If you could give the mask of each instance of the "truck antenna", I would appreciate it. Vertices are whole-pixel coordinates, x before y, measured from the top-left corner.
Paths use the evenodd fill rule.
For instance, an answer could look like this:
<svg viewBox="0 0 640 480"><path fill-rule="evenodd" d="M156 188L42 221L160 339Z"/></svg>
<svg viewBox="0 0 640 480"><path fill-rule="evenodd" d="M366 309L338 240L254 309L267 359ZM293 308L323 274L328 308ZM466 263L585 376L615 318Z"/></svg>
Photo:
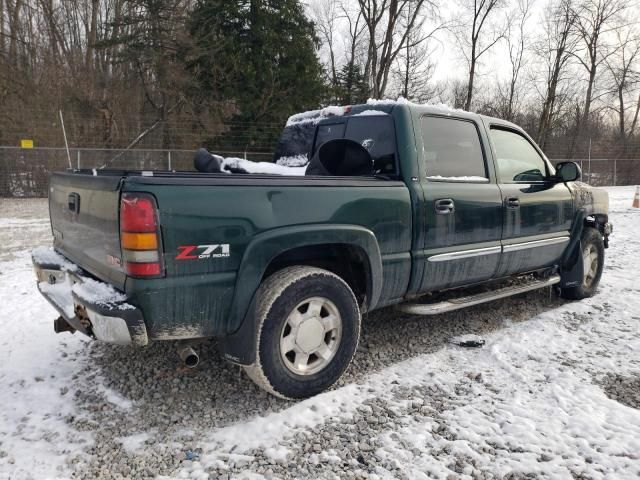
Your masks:
<svg viewBox="0 0 640 480"><path fill-rule="evenodd" d="M66 151L68 159L69 167L71 169L73 169L70 154L68 143L67 139L65 126L64 124L63 115L61 110L59 110L59 114L61 122L62 129L65 143Z"/></svg>

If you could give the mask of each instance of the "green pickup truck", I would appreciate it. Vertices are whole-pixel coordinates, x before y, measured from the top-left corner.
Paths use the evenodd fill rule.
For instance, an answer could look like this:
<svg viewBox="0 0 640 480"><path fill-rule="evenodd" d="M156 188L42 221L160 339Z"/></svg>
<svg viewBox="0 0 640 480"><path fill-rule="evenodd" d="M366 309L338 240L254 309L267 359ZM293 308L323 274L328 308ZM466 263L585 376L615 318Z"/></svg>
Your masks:
<svg viewBox="0 0 640 480"><path fill-rule="evenodd" d="M77 330L101 341L143 346L152 341L178 340L180 356L191 367L199 361L193 347L201 339L216 338L226 359L240 365L259 386L282 398L305 398L327 389L342 375L357 350L362 313L393 305L406 313L432 315L552 285L566 298L581 299L594 294L601 276L610 230L607 193L579 182L580 168L572 161L553 166L522 128L505 121L466 112L400 102L381 102L329 110L316 116L294 116L291 123L312 132L305 146L310 162L304 175L283 175L152 171L78 170L51 174L49 204L54 244L52 249L41 248L32 253L40 291L61 314L54 324L56 332Z"/></svg>

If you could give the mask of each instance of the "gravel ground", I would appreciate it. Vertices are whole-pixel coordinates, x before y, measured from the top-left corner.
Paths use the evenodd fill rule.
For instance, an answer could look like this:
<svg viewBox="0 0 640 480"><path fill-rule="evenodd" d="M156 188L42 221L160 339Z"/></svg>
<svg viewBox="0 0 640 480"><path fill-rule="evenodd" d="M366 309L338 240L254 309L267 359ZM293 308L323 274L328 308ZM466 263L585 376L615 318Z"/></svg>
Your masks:
<svg viewBox="0 0 640 480"><path fill-rule="evenodd" d="M189 452L199 456L198 441L204 433L259 415L263 416L286 409L294 403L277 399L257 388L239 369L222 360L213 342L202 343L198 349L202 360L197 370L183 369L176 356L177 343L160 343L141 350L94 343L78 354L90 357L79 378L81 383L72 395L83 415L67 419L76 429L94 431L96 423L103 426L96 431L95 445L88 450L92 458L85 464L84 455L71 461L82 464L77 477L124 478L131 476L150 479L158 475L172 476L188 463ZM468 333L485 334L504 326L502 319L507 315L513 322L522 321L562 303L546 290L493 304L491 309L479 307L426 319L402 315L391 309L375 312L364 319L362 340L353 364L333 389L365 382L368 375L401 361L441 349L455 336ZM213 476L239 474L247 469L279 478L318 478L318 468L330 476L318 455L333 449L337 457L329 463L339 475L361 475L375 470L374 445L363 443L361 439L373 438L383 430L393 429L404 415L416 413L411 406L392 417L379 413L388 411L387 400L370 399L347 424L341 418L327 423L316 431L299 433L310 438L294 449L293 460L284 464L264 455L263 448L246 452L238 459L209 472ZM151 448L130 453L118 447L117 438L133 436L142 432L152 432L146 444ZM451 399L419 387L413 394L427 401L422 414L436 410ZM117 409L104 396L103 387L137 404L140 408ZM394 395L405 396L411 394L400 386L394 388ZM356 450L344 449L346 439Z"/></svg>
<svg viewBox="0 0 640 480"><path fill-rule="evenodd" d="M611 374L596 382L602 386L607 396L612 399L632 408L640 409L640 372L634 376L624 376Z"/></svg>
<svg viewBox="0 0 640 480"><path fill-rule="evenodd" d="M623 450L609 455L596 439L585 440L590 447L568 445L566 453L539 445L520 432L523 442L500 441L501 434L468 441L474 426L459 420L458 414L476 403L484 412L503 402L525 398L536 406L540 398L563 397L561 407L570 413L567 400L554 389L561 388L567 374L601 394L605 407L639 419L640 391L640 361L637 350L621 351L638 343L637 313L640 301L622 306L602 295L582 304L565 303L547 289L456 312L423 318L401 314L391 308L368 314L363 322L362 340L352 365L331 392L300 403L279 400L258 389L240 369L222 360L214 342L204 342L197 347L202 363L194 371L183 368L178 361L175 342L160 343L139 349L81 341L66 334L57 337L61 355L70 366L70 380L63 383L54 375L37 377L31 383L56 386L58 397L72 407L61 416L75 438L89 438L79 450L67 452L54 477L108 479L137 478L439 478L508 479L558 477L544 473L546 468L559 468L563 478L602 478L613 471L611 478L637 478L640 474L640 458ZM46 203L31 202L28 209L4 203L1 217L10 217L0 231L0 241L10 246L0 255L0 275L27 248L47 242ZM32 478L28 469L17 469L10 438L0 432L0 478ZM621 272L640 246L616 243L615 236L606 273ZM494 340L482 349L465 349L451 346L451 338L468 333ZM629 282L622 291L629 299L638 299L640 291ZM524 458L521 468L500 467L502 461ZM548 415L561 417L564 411L549 401ZM592 448L607 453L604 461L584 452ZM545 328L558 331L558 345L554 343ZM548 338L549 349L535 343L537 330L543 343ZM31 423L24 418L13 438ZM270 435L268 442L250 442L246 440ZM621 288L610 284L602 288L609 293ZM506 433L505 421L494 421ZM54 434L49 443L64 441ZM543 420L535 429L545 432ZM481 363L490 355L492 364ZM274 425L275 433L264 432Z"/></svg>

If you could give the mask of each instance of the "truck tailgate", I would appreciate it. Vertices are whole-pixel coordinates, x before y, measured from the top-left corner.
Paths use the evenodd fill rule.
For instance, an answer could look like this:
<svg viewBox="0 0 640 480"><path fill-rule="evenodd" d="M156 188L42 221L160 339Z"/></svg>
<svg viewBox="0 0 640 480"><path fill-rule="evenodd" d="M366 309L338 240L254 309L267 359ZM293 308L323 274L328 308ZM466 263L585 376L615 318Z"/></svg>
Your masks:
<svg viewBox="0 0 640 480"><path fill-rule="evenodd" d="M93 275L123 290L126 277L121 263L121 251L119 233L119 211L121 175L96 175L77 173L53 173L50 178L49 205L55 249Z"/></svg>

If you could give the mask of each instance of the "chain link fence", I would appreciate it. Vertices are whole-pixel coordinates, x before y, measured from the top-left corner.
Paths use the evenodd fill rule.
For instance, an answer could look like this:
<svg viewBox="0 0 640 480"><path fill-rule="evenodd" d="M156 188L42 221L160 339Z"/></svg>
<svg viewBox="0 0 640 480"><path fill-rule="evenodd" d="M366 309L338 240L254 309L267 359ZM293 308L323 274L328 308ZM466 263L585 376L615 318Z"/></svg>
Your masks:
<svg viewBox="0 0 640 480"><path fill-rule="evenodd" d="M129 150L81 148L71 148L68 153L65 148L34 148L0 147L0 198L43 198L47 196L48 174L54 171L62 171L69 168L97 169L103 166L113 169L193 171L194 150L133 149ZM635 185L640 183L640 159L599 159L574 159L582 168L582 180L595 186ZM261 151L216 151L217 154L227 157L238 157L258 161L272 161L272 153ZM554 164L567 159L555 158L551 160Z"/></svg>
<svg viewBox="0 0 640 480"><path fill-rule="evenodd" d="M196 150L188 150L132 149L132 150L80 148L70 148L69 152L64 148L34 148L0 147L0 198L42 198L47 196L48 176L50 172L63 171L69 168L78 169L98 169L102 167L112 169L145 170L194 171L193 160ZM272 161L273 153L249 151L217 151L214 153L227 157L236 157L259 161Z"/></svg>

